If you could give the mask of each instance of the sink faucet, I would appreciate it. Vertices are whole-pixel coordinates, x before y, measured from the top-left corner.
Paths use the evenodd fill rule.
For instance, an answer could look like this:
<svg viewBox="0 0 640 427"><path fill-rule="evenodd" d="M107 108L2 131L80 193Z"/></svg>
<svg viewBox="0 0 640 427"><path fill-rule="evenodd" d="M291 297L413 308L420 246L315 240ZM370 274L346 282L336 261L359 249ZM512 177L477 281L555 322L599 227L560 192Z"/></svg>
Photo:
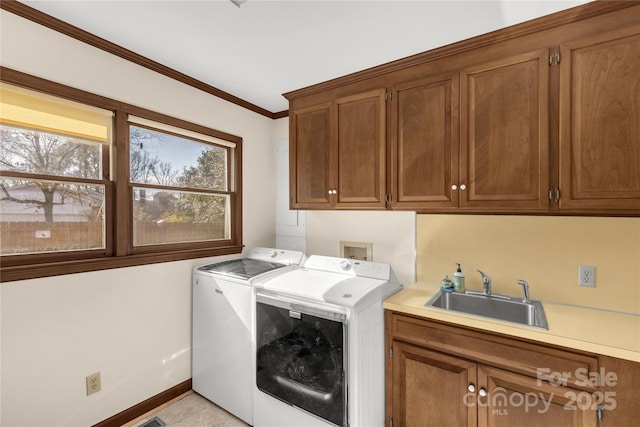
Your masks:
<svg viewBox="0 0 640 427"><path fill-rule="evenodd" d="M491 279L485 274L481 271L477 270L481 275L482 276L483 290L483 294L487 296L490 296L492 292L491 289Z"/></svg>
<svg viewBox="0 0 640 427"><path fill-rule="evenodd" d="M525 303L530 303L529 292L529 286L527 282L523 280L518 280L517 283L522 286L523 286L523 297L522 301Z"/></svg>

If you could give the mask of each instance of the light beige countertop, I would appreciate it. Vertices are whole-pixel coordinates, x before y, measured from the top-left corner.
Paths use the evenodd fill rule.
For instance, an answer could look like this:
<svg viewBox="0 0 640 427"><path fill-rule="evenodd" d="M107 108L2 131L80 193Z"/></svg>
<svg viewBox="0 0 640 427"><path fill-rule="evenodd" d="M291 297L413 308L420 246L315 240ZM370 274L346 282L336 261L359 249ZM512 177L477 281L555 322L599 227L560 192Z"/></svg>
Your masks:
<svg viewBox="0 0 640 427"><path fill-rule="evenodd" d="M514 324L497 320L434 308L423 306L439 289L439 285L412 284L382 302L385 309L451 323L499 333L579 350L640 362L640 315L628 314L610 311L543 301L544 309L549 326L548 330Z"/></svg>

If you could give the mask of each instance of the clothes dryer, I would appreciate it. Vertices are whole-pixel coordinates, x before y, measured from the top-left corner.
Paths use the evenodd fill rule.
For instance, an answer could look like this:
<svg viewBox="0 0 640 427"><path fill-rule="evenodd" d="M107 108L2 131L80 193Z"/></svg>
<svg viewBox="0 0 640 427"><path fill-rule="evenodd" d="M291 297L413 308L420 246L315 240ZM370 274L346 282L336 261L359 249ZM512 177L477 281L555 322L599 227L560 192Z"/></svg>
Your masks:
<svg viewBox="0 0 640 427"><path fill-rule="evenodd" d="M385 365L383 299L403 288L388 264L314 255L309 257L302 268L290 271L256 284L255 327L255 353L256 385L254 389L254 427L287 427L372 426L385 427L384 377Z"/></svg>

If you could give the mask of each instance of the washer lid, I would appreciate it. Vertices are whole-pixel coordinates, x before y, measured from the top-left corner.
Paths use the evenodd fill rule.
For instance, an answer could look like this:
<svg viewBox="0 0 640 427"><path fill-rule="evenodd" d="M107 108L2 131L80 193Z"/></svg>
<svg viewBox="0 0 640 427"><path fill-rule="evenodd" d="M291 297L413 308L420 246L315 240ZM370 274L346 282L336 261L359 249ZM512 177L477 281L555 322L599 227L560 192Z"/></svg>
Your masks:
<svg viewBox="0 0 640 427"><path fill-rule="evenodd" d="M249 258L242 258L219 262L199 267L198 270L223 275L245 279L250 279L261 274L287 266L287 264L273 262L253 259Z"/></svg>

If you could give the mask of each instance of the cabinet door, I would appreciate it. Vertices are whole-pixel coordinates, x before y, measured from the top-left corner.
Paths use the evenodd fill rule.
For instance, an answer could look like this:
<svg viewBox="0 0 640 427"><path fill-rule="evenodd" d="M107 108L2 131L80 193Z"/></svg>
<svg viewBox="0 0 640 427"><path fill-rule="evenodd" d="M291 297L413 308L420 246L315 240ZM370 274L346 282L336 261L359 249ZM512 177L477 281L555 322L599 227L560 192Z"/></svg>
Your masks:
<svg viewBox="0 0 640 427"><path fill-rule="evenodd" d="M548 382L486 366L478 365L478 383L480 387L477 397L478 417L478 427L528 427L533 426L556 427L597 427L597 414L595 406L596 398L590 393L558 385L553 385Z"/></svg>
<svg viewBox="0 0 640 427"><path fill-rule="evenodd" d="M459 187L460 207L518 210L540 210L549 208L548 192L549 182L548 82L549 78L548 48L465 69L461 73L461 166Z"/></svg>
<svg viewBox="0 0 640 427"><path fill-rule="evenodd" d="M465 405L465 399L469 399L469 385L475 386L476 370L476 363L430 351L423 348L400 342L393 342L393 356L392 413L394 427L470 427L476 425L476 408L472 405Z"/></svg>
<svg viewBox="0 0 640 427"><path fill-rule="evenodd" d="M458 171L459 72L435 76L418 81L405 83L392 88L392 110L391 127L392 149L391 153L392 203L393 208L417 209L426 208L449 208L458 206L458 192L451 189L453 176L457 183Z"/></svg>
<svg viewBox="0 0 640 427"><path fill-rule="evenodd" d="M386 116L385 89L372 91L342 98L336 100L337 146L337 207L349 207L385 207L386 183Z"/></svg>
<svg viewBox="0 0 640 427"><path fill-rule="evenodd" d="M290 207L296 209L315 208L330 208L330 196L328 192L330 188L331 132L330 102L319 105L291 112L290 135Z"/></svg>
<svg viewBox="0 0 640 427"><path fill-rule="evenodd" d="M619 427L637 427L640 416L640 406L638 402L638 386L640 382L640 362L626 360L605 356L600 356L598 362L600 370L600 394L601 404L604 411L602 427L612 426Z"/></svg>
<svg viewBox="0 0 640 427"><path fill-rule="evenodd" d="M560 46L561 55L560 72L560 208L615 209L633 209L640 212L640 26L633 29L622 30L612 34L596 36Z"/></svg>

